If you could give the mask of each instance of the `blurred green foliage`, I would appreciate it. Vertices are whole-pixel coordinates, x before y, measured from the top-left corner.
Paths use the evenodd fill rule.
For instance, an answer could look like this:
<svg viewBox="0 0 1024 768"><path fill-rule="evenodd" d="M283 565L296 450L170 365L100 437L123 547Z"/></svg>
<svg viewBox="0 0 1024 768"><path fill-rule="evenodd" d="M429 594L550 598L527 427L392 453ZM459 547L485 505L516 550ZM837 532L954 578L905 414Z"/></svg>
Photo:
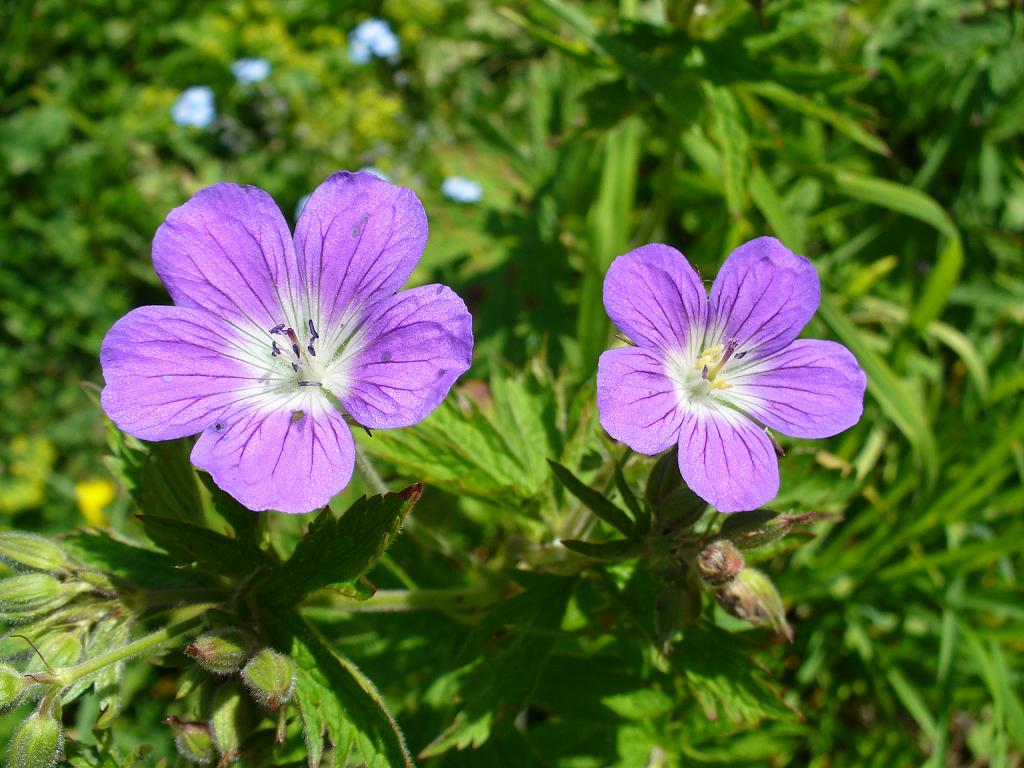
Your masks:
<svg viewBox="0 0 1024 768"><path fill-rule="evenodd" d="M0 53L0 314L9 349L0 373L5 418L0 436L0 513L23 528L63 529L78 521L73 485L102 472L103 420L81 381L100 383L96 355L104 332L129 307L168 301L149 264L149 240L166 213L202 186L224 179L256 184L273 194L290 220L296 203L332 170L373 164L422 196L432 237L415 281L442 279L468 298L478 342L473 380L421 428L360 441L389 467L388 481L422 480L429 486L405 536L372 575L379 587L472 587L478 572L530 562L537 541L580 537L580 505L557 494L544 459L554 457L589 481L607 481L622 452L595 427L591 382L611 329L601 305L602 276L613 257L647 241L674 243L709 277L733 246L769 232L815 261L826 295L808 336L834 336L854 350L870 378L863 423L829 442L788 444L778 508L833 513L802 546L778 545L758 567L771 573L789 607L797 641L780 647L763 632L746 633L775 681L722 692L728 665L750 662L716 633L686 635L694 657L669 669L648 652L649 619L625 608L653 603L656 586L620 567L571 585L547 575L476 618L420 613L360 614L322 622L337 646L373 679L427 765L614 765L1012 766L1024 749L1021 667L1024 613L1019 573L1024 522L1024 140L1024 18L1017 3L996 0L762 0L571 2L567 0L423 0L335 5L302 0L207 3L22 1L3 7ZM347 57L347 32L370 15L389 19L403 42L399 59L356 66ZM157 691L120 719L122 749L157 740L168 681L142 675L132 684ZM174 125L169 109L182 89L201 83L214 89L218 118L205 130ZM483 184L482 203L464 206L442 198L439 183L456 172ZM268 80L243 87L231 75L231 62L252 55L271 61ZM268 521L278 536L297 535L298 520ZM625 473L634 486L651 463L633 458ZM123 495L108 516L120 524L130 504Z"/></svg>

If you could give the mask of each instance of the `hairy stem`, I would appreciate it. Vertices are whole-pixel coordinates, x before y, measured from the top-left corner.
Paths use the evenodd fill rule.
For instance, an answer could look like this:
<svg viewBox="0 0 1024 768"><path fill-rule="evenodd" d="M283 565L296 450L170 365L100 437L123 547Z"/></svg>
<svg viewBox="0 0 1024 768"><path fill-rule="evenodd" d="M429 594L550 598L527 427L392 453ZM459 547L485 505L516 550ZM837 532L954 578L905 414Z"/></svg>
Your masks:
<svg viewBox="0 0 1024 768"><path fill-rule="evenodd" d="M377 493L382 495L388 493L388 488L368 457L361 451L356 450L356 462L358 470L368 484Z"/></svg>
<svg viewBox="0 0 1024 768"><path fill-rule="evenodd" d="M331 595L326 602L303 607L302 611L307 617L318 620L329 620L337 617L339 613L403 612L425 610L456 611L483 607L492 603L501 597L501 586L491 581L476 587L449 589L380 590L371 598L363 601L339 595Z"/></svg>
<svg viewBox="0 0 1024 768"><path fill-rule="evenodd" d="M202 614L216 604L189 606L186 618L124 645L86 660L74 666L53 670L48 676L53 684L63 687L69 686L81 679L97 672L110 665L145 654L155 652L171 641L181 637L195 633L203 624ZM37 678L44 677L37 674Z"/></svg>

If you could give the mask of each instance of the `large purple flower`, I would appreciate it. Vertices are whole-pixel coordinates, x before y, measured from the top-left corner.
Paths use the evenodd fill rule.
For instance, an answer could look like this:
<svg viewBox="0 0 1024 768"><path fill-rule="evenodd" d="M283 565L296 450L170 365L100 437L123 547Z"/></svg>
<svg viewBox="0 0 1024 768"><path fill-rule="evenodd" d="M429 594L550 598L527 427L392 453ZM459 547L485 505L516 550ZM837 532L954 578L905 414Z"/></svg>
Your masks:
<svg viewBox="0 0 1024 768"><path fill-rule="evenodd" d="M176 305L140 307L119 320L105 337L100 357L106 384L102 394L103 409L122 430L143 440L166 440L201 433L192 452L193 464L210 472L216 483L250 509L305 513L325 504L350 481L356 454L346 415L363 428L382 429L414 425L435 409L472 361L471 317L461 298L444 285L431 285L400 291L418 261L427 241L427 219L416 194L366 173L332 174L310 197L297 224L294 240L281 213L268 193L256 188L221 183L203 190L168 216L153 240L153 263Z"/></svg>
<svg viewBox="0 0 1024 768"><path fill-rule="evenodd" d="M721 512L752 510L772 500L779 488L778 464L772 441L759 424L800 439L832 436L854 425L862 415L866 378L851 352L835 342L795 338L817 309L820 299L820 281L810 261L791 252L774 238L762 237L740 246L727 259L711 288L710 302L698 274L679 251L662 244L648 244L614 260L604 282L604 304L611 319L637 346L609 350L601 355L597 380L600 420L607 433L639 452L652 455L678 444L680 473L689 487Z"/></svg>

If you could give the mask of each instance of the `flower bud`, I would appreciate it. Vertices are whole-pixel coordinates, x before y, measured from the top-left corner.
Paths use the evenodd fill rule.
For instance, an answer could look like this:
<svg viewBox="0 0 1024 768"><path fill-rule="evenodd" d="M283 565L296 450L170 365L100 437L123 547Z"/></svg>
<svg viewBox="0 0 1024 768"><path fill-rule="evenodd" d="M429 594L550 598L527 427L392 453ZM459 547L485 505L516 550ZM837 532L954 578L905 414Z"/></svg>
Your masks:
<svg viewBox="0 0 1024 768"><path fill-rule="evenodd" d="M658 523L662 528L683 529L689 527L699 519L708 504L687 487L680 476L677 449L673 449L664 454L655 465L648 479L645 495L648 504L655 513Z"/></svg>
<svg viewBox="0 0 1024 768"><path fill-rule="evenodd" d="M0 664L0 713L4 713L15 707L20 701L22 696L29 685L20 672L7 664Z"/></svg>
<svg viewBox="0 0 1024 768"><path fill-rule="evenodd" d="M227 683L220 686L213 696L212 711L209 727L214 745L221 758L219 765L230 765L236 761L240 753L246 722L245 701L238 686L233 683Z"/></svg>
<svg viewBox="0 0 1024 768"><path fill-rule="evenodd" d="M220 675L229 675L238 671L251 653L254 645L254 640L250 634L244 631L232 628L222 628L200 635L184 649L185 654L194 659L208 672Z"/></svg>
<svg viewBox="0 0 1024 768"><path fill-rule="evenodd" d="M7 761L8 768L53 768L62 758L64 734L60 721L48 710L52 708L43 704L37 710L22 722L14 733L8 746Z"/></svg>
<svg viewBox="0 0 1024 768"><path fill-rule="evenodd" d="M822 517L817 513L807 513L796 515L783 515L771 510L757 510L731 514L720 527L719 536L728 539L741 549L748 550L768 545L785 537L795 525L810 523Z"/></svg>
<svg viewBox="0 0 1024 768"><path fill-rule="evenodd" d="M174 718L167 721L173 727L177 729L174 741L176 749L181 757L190 762L203 765L213 763L216 757L216 751L208 724L202 723L182 722Z"/></svg>
<svg viewBox="0 0 1024 768"><path fill-rule="evenodd" d="M61 572L71 569L73 564L63 548L49 539L38 535L16 531L0 532L0 558L17 567L38 571Z"/></svg>
<svg viewBox="0 0 1024 768"><path fill-rule="evenodd" d="M9 621L27 620L60 607L86 588L81 585L62 582L49 574L41 573L25 573L8 577L0 580L0 618Z"/></svg>
<svg viewBox="0 0 1024 768"><path fill-rule="evenodd" d="M731 614L755 626L772 628L792 642L793 633L786 619L784 604L776 588L767 575L753 568L743 568L735 578L715 591L716 598L723 608Z"/></svg>
<svg viewBox="0 0 1024 768"><path fill-rule="evenodd" d="M730 541L721 540L712 542L702 549L696 558L696 568L701 578L705 583L715 586L725 584L735 578L742 571L744 564L744 559L742 554Z"/></svg>
<svg viewBox="0 0 1024 768"><path fill-rule="evenodd" d="M242 679L255 700L264 707L273 712L289 702L293 696L296 678L294 665L289 657L269 649L262 649L245 666L242 671Z"/></svg>

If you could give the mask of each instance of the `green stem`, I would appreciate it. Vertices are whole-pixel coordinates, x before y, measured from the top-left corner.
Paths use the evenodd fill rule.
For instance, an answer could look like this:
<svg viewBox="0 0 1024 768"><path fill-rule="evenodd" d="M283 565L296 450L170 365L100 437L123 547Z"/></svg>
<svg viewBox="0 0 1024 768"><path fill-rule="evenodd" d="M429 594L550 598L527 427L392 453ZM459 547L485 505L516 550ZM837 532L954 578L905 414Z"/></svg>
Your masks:
<svg viewBox="0 0 1024 768"><path fill-rule="evenodd" d="M50 674L53 684L63 687L70 686L79 680L97 672L110 665L157 650L170 641L193 632L200 628L203 621L202 614L216 604L190 606L188 614L196 613L185 620L170 625L120 647L86 660L74 666L53 670Z"/></svg>

